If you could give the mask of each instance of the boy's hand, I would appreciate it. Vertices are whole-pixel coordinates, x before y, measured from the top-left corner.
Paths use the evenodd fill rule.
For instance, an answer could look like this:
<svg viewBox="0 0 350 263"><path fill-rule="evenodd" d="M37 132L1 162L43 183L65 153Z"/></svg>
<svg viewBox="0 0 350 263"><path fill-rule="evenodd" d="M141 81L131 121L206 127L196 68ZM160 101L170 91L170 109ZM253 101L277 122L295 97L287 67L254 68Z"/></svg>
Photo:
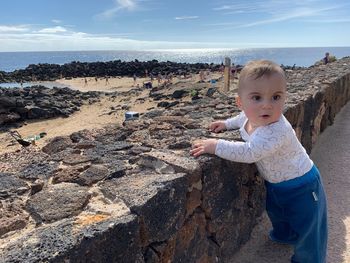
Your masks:
<svg viewBox="0 0 350 263"><path fill-rule="evenodd" d="M211 123L209 127L210 131L217 133L221 131L226 130L226 126L224 121L216 121L212 123Z"/></svg>
<svg viewBox="0 0 350 263"><path fill-rule="evenodd" d="M216 147L217 143L217 140L215 139L208 139L204 140L199 140L194 142L192 146L192 150L189 153L195 157L197 157L203 154L207 153L211 154L215 154Z"/></svg>

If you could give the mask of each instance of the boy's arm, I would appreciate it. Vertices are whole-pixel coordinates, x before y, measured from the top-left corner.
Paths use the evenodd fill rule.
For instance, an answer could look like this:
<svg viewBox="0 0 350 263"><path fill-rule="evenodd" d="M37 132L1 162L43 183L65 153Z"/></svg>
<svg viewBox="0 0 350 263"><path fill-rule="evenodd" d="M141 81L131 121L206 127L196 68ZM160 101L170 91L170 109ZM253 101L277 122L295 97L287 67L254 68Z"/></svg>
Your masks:
<svg viewBox="0 0 350 263"><path fill-rule="evenodd" d="M227 130L237 129L241 127L245 121L246 119L246 117L243 111L240 114L232 118L225 120L225 125Z"/></svg>
<svg viewBox="0 0 350 263"><path fill-rule="evenodd" d="M276 136L268 136L264 137L260 136L255 136L251 141L245 142L218 140L216 145L215 152L217 156L227 160L245 163L253 163L258 161L267 156L272 154L286 142L286 134L279 134Z"/></svg>

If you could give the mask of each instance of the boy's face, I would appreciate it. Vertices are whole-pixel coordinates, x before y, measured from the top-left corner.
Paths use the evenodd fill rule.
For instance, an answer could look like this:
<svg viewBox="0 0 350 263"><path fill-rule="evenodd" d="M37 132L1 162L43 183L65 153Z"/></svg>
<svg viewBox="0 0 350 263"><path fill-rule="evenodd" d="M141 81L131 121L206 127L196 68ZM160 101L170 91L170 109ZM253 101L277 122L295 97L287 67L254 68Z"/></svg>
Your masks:
<svg viewBox="0 0 350 263"><path fill-rule="evenodd" d="M255 127L264 126L278 121L282 114L286 97L286 82L284 77L281 74L275 73L270 76L264 76L256 80L249 78L244 79L243 81L242 87L237 98L237 104L245 113L251 125Z"/></svg>

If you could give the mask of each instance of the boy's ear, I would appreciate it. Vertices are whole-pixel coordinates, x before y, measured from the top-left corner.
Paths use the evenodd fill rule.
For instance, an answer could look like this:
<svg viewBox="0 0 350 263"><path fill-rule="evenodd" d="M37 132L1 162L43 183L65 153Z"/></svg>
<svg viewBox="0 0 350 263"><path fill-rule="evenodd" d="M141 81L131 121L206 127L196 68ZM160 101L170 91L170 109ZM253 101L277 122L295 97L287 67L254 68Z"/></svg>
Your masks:
<svg viewBox="0 0 350 263"><path fill-rule="evenodd" d="M240 99L239 95L236 95L235 97L236 105L241 109L242 104L241 103L241 97Z"/></svg>

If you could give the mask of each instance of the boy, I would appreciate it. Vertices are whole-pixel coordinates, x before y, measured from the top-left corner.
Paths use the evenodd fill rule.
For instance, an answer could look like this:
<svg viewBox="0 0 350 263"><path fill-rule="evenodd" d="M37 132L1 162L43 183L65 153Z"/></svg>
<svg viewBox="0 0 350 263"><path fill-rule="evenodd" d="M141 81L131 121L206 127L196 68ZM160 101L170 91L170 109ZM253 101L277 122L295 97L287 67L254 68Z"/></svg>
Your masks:
<svg viewBox="0 0 350 263"><path fill-rule="evenodd" d="M242 111L238 116L222 121L213 122L210 126L211 131L216 132L239 128L244 142L210 139L194 142L191 153L195 157L205 153L214 154L228 160L239 162L251 163L255 162L260 174L264 177L267 192L266 203L266 209L273 228L268 236L274 241L294 245L294 254L290 262L307 263L324 263L326 259L327 235L327 223L326 200L319 172L298 140L292 127L282 113L286 97L286 82L284 71L275 63L265 60L249 62L242 70L239 78L237 104Z"/></svg>

